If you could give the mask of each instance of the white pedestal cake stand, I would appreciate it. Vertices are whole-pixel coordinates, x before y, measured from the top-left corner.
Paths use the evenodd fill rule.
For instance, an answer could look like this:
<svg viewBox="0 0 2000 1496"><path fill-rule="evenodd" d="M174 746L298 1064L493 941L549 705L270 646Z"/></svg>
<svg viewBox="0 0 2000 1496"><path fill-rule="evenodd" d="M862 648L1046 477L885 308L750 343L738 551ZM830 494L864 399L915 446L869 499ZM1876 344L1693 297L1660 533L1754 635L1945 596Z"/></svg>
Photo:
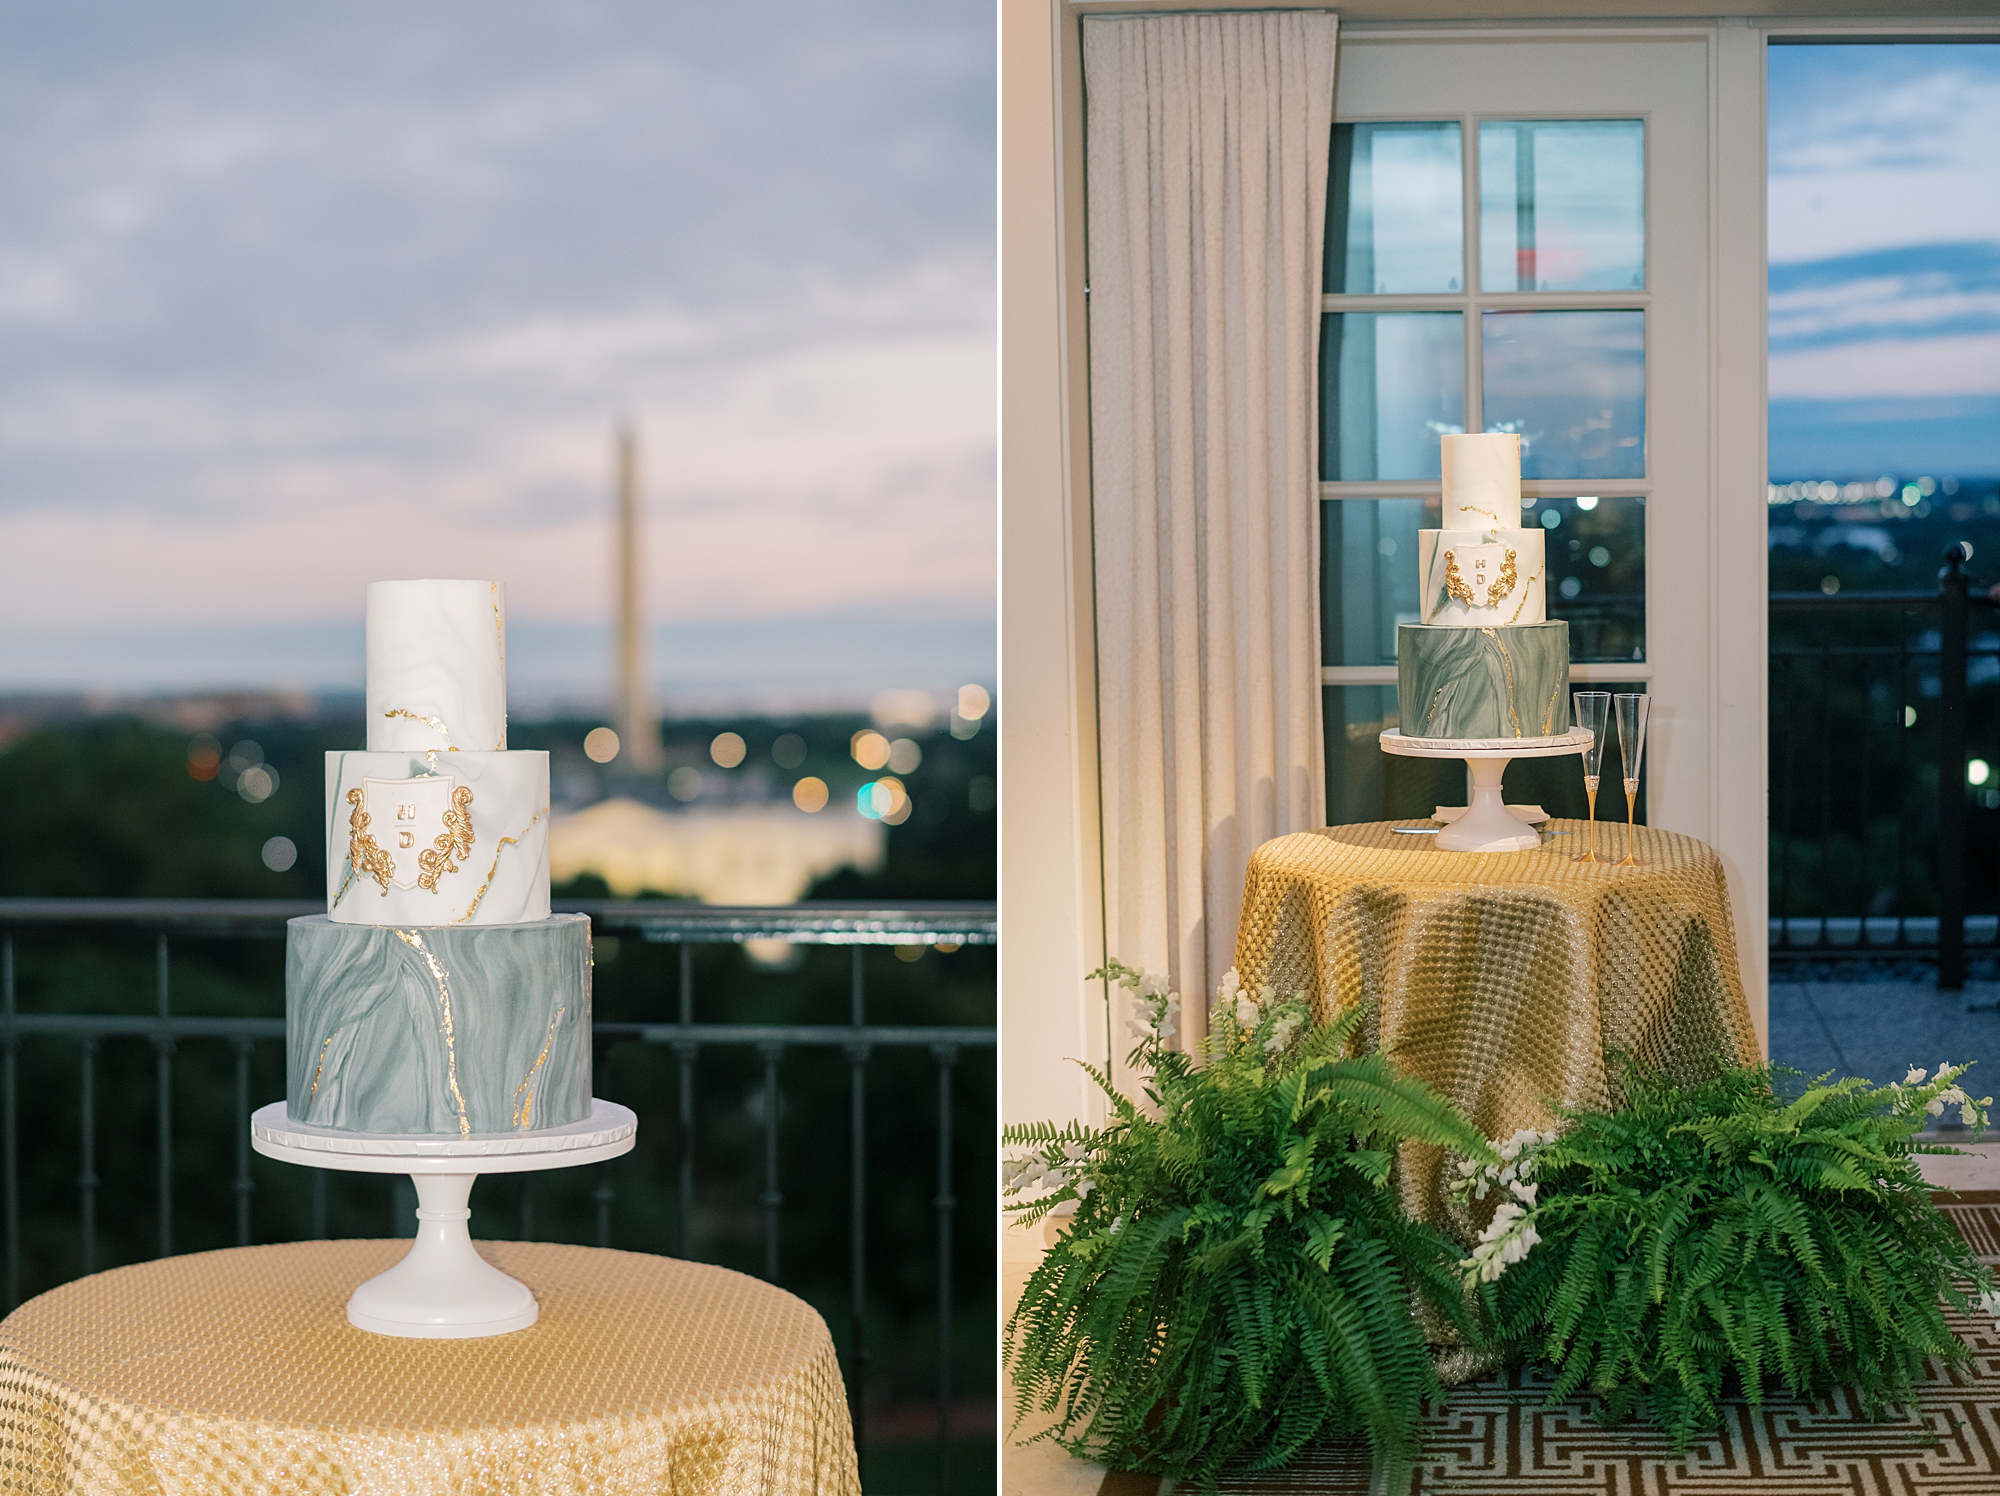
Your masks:
<svg viewBox="0 0 2000 1496"><path fill-rule="evenodd" d="M1593 738L1590 729L1577 727L1560 736L1525 738L1465 740L1407 738L1394 728L1380 733L1381 749L1394 755L1421 758L1456 758L1466 760L1474 786L1468 810L1438 833L1437 844L1442 850L1486 853L1534 849L1541 843L1539 833L1507 811L1502 792L1503 771L1510 759L1553 757L1584 753Z"/></svg>
<svg viewBox="0 0 2000 1496"><path fill-rule="evenodd" d="M410 1174L419 1197L417 1236L406 1258L355 1289L346 1309L349 1322L374 1333L415 1338L473 1338L510 1332L535 1324L540 1309L529 1288L487 1263L473 1248L468 1228L470 1191L477 1176L578 1166L617 1157L633 1148L637 1121L631 1109L595 1099L588 1119L568 1126L518 1133L473 1135L469 1137L375 1135L314 1127L289 1121L283 1101L258 1109L251 1118L252 1147L266 1156L304 1166L361 1172Z"/></svg>

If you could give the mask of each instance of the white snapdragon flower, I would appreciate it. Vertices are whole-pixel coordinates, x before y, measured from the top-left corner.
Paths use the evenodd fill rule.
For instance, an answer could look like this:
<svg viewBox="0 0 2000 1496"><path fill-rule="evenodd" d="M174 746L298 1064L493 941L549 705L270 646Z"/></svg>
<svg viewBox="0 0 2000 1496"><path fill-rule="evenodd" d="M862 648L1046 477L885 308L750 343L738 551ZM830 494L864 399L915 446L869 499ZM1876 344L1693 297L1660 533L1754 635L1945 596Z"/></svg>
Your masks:
<svg viewBox="0 0 2000 1496"><path fill-rule="evenodd" d="M2000 1318L2000 1290L1988 1290L1982 1292L1979 1297L1978 1306L1981 1313L1991 1317Z"/></svg>
<svg viewBox="0 0 2000 1496"><path fill-rule="evenodd" d="M1471 1256L1460 1264L1461 1269L1472 1270L1481 1281L1495 1282L1509 1266L1522 1261L1541 1239L1526 1211L1514 1201L1504 1201L1496 1207L1492 1220L1480 1236Z"/></svg>
<svg viewBox="0 0 2000 1496"><path fill-rule="evenodd" d="M1253 1029L1261 1016L1257 1002L1244 991L1238 971L1232 966L1225 974L1217 992L1215 1011L1230 1013L1239 1029Z"/></svg>
<svg viewBox="0 0 2000 1496"><path fill-rule="evenodd" d="M1267 1053L1275 1053L1285 1048L1304 1021L1298 1014L1285 1014L1276 1020L1272 1026L1272 1030L1263 1047Z"/></svg>

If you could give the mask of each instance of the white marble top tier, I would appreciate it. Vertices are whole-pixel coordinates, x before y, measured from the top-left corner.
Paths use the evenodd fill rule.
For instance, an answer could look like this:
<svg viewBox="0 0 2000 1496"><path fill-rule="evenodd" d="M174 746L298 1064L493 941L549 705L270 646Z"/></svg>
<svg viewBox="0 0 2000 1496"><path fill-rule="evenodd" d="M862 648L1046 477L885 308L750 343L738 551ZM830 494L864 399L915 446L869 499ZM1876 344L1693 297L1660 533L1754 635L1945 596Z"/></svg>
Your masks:
<svg viewBox="0 0 2000 1496"><path fill-rule="evenodd" d="M366 672L367 750L378 752L423 752L431 750L498 751L506 749L504 586L498 582L459 580L376 581L366 588Z"/></svg>
<svg viewBox="0 0 2000 1496"><path fill-rule="evenodd" d="M1449 434L1442 436L1442 530L1518 530L1521 526L1520 436L1511 433Z"/></svg>

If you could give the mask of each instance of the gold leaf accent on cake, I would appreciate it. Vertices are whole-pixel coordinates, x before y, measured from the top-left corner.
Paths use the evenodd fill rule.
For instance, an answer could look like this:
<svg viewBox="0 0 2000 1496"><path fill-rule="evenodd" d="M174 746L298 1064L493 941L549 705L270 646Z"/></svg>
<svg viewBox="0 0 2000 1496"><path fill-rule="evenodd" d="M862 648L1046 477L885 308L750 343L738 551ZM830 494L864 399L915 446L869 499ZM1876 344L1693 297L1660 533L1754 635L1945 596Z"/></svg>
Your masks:
<svg viewBox="0 0 2000 1496"><path fill-rule="evenodd" d="M533 1100L532 1083L546 1061L551 1048L556 1028L567 1007L560 1006L551 1021L541 1052L514 1092L515 1104L512 1120L516 1128L526 1130L531 1126Z"/></svg>
<svg viewBox="0 0 2000 1496"><path fill-rule="evenodd" d="M435 838L433 847L420 853L418 885L436 894L440 877L458 871L458 860L468 856L475 839L473 827L468 808L474 796L469 786L458 786L453 790L451 803L443 815L444 831Z"/></svg>
<svg viewBox="0 0 2000 1496"><path fill-rule="evenodd" d="M1491 627L1483 627L1479 631L1489 638L1500 653L1506 678L1508 710L1513 726L1513 735L1518 738L1525 736L1522 731L1514 698L1515 688L1514 676L1511 666L1511 657L1506 647L1498 638L1496 630Z"/></svg>
<svg viewBox="0 0 2000 1496"><path fill-rule="evenodd" d="M463 915L449 923L462 923L472 918L496 874L500 857L507 846L519 844L520 838L525 836L547 811L549 807L545 806L537 811L518 836L502 837L497 845L493 865Z"/></svg>
<svg viewBox="0 0 2000 1496"><path fill-rule="evenodd" d="M337 1036L344 1031L344 1027L336 1030L325 1039L321 1048L313 1080L309 1089L308 1104L314 1099L320 1082L328 1048Z"/></svg>
<svg viewBox="0 0 2000 1496"><path fill-rule="evenodd" d="M498 598L498 583L489 583L496 626L496 633L503 675L503 681L506 660L505 647L504 621L501 613ZM503 716L501 737L492 751L506 751L504 702L503 700Z"/></svg>
<svg viewBox="0 0 2000 1496"><path fill-rule="evenodd" d="M1521 597L1513 614L1508 621L1509 627L1515 623L1531 594L1534 584L1541 580L1545 567L1529 577L1527 586L1523 588ZM1509 563L1511 567L1512 553L1509 552Z"/></svg>
<svg viewBox="0 0 2000 1496"><path fill-rule="evenodd" d="M384 718L395 718L399 717L419 722L430 727L448 739L450 735L449 730L439 717L431 716L423 716L403 708L393 708L383 711ZM456 745L448 745L446 751L454 752L459 751Z"/></svg>
<svg viewBox="0 0 2000 1496"><path fill-rule="evenodd" d="M1564 677L1558 679L1543 714L1541 730L1541 736L1554 736L1553 715L1554 707L1568 685L1565 671Z"/></svg>
<svg viewBox="0 0 2000 1496"><path fill-rule="evenodd" d="M394 857L379 846L368 830L372 820L364 806L364 793L361 788L350 789L345 798L353 808L350 818L350 867L355 874L372 877L380 886L382 896L386 896L396 871Z"/></svg>
<svg viewBox="0 0 2000 1496"><path fill-rule="evenodd" d="M454 1023L448 986L448 975L425 946L420 932L397 929L393 933L421 956L436 983L441 1014L440 1029L446 1047L448 1088L457 1111L461 1137L469 1136L470 1131L465 1102L459 1086L456 1067Z"/></svg>

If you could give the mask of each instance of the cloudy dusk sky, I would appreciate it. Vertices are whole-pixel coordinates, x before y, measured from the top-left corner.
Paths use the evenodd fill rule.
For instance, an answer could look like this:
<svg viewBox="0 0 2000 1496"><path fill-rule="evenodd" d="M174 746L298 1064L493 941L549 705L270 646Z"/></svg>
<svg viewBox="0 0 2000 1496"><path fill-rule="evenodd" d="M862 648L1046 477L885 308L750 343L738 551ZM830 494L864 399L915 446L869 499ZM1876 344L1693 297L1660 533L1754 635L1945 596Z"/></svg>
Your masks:
<svg viewBox="0 0 2000 1496"><path fill-rule="evenodd" d="M1773 46L1769 51L1770 465L1773 479L2000 474L2000 45Z"/></svg>
<svg viewBox="0 0 2000 1496"><path fill-rule="evenodd" d="M994 600L994 60L992 7L972 0L805 0L741 7L366 1L337 7L18 5L0 20L0 689L359 686L362 586L383 576L497 577L507 582L516 693L590 701L608 686L611 431L629 418L642 436L654 679L668 697L813 700L992 677Z"/></svg>

